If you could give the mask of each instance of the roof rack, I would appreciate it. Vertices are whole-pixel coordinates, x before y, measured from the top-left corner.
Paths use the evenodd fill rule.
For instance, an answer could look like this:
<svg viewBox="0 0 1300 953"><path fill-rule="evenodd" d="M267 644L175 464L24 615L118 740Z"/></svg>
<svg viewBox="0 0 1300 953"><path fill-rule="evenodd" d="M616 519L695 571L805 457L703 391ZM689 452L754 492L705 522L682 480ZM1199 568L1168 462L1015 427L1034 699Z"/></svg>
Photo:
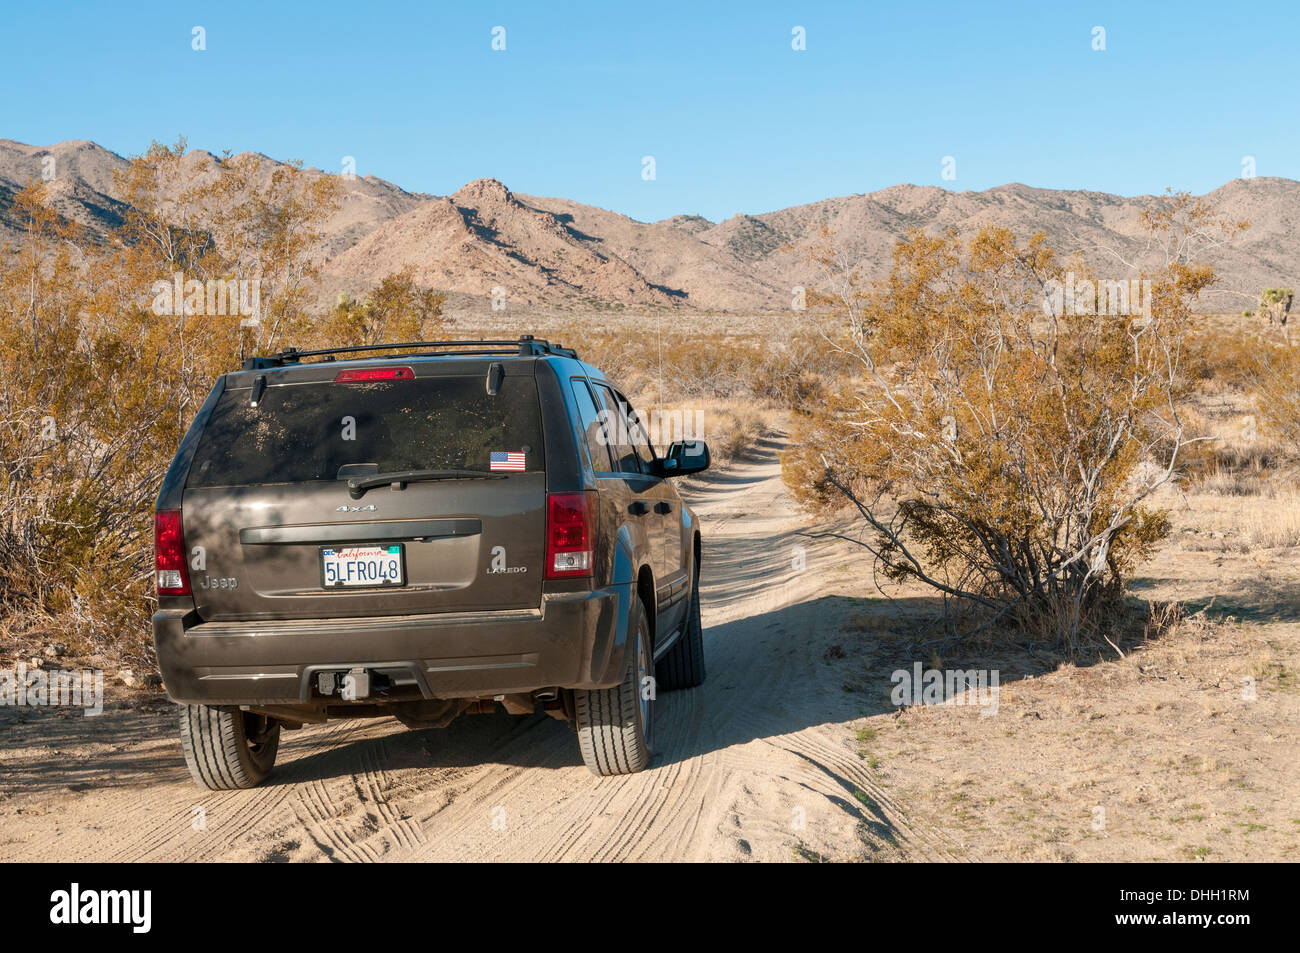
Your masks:
<svg viewBox="0 0 1300 953"><path fill-rule="evenodd" d="M530 335L523 335L516 340L460 340L407 342L387 344L354 346L301 351L294 348L288 348L271 355L250 357L243 362L242 370L261 370L298 364L307 358L323 357L328 361L334 360L336 355L375 352L388 352L398 349L423 348L419 354L407 356L504 354L516 354L520 356L541 356L554 355L579 360L576 350L556 345Z"/></svg>

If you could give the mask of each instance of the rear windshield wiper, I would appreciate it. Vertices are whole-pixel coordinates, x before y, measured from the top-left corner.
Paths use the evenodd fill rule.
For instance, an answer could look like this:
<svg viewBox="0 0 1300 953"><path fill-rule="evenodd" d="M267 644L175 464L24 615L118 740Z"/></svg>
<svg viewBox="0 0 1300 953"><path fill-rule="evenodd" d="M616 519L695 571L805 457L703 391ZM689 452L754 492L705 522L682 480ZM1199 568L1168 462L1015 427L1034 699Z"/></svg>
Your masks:
<svg viewBox="0 0 1300 953"><path fill-rule="evenodd" d="M455 469L441 469L437 470L409 470L380 473L365 477L353 477L348 479L347 483L350 496L355 499L360 499L369 488L390 484L398 488L412 482L425 482L449 479L502 479L506 475L475 470Z"/></svg>

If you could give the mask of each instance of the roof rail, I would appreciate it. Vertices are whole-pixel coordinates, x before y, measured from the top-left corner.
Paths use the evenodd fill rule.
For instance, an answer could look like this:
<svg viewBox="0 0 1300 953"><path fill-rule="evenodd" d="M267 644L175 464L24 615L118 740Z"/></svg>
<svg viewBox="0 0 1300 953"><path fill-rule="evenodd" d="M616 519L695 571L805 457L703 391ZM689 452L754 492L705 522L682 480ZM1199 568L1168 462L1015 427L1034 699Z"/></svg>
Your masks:
<svg viewBox="0 0 1300 953"><path fill-rule="evenodd" d="M250 357L243 362L242 370L261 370L298 364L307 358L323 357L328 361L334 360L337 355L376 352L388 352L398 349L423 348L419 354L406 356L500 354L516 354L520 356L541 356L554 355L579 360L576 350L556 345L530 335L523 335L516 340L463 340L423 341L341 347L301 351L291 347L270 355Z"/></svg>

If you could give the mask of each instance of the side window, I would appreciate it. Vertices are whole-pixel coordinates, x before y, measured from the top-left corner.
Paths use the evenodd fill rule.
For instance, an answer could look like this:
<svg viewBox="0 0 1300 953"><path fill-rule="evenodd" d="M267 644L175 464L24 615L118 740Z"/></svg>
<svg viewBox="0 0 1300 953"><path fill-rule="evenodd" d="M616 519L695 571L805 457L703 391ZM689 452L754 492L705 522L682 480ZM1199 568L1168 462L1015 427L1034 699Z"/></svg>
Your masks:
<svg viewBox="0 0 1300 953"><path fill-rule="evenodd" d="M630 437L636 452L641 461L641 470L646 473L651 473L655 454L647 435L642 425L640 416L623 396L617 394L627 417Z"/></svg>
<svg viewBox="0 0 1300 953"><path fill-rule="evenodd" d="M580 378L572 378L571 384L578 408L579 418L592 464L596 472L610 472L613 468L609 444L605 436L599 411L585 381Z"/></svg>
<svg viewBox="0 0 1300 953"><path fill-rule="evenodd" d="M596 388L602 404L602 410L610 445L613 452L616 471L627 473L641 473L640 458L631 441L631 434L622 406L609 387L597 383Z"/></svg>

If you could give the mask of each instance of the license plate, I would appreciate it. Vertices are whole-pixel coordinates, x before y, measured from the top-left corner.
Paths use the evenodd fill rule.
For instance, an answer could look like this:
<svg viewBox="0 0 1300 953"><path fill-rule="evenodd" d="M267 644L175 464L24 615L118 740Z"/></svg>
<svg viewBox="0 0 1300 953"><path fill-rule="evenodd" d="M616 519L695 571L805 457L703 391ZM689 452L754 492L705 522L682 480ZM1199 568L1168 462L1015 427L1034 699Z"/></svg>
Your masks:
<svg viewBox="0 0 1300 953"><path fill-rule="evenodd" d="M321 579L323 588L393 587L405 585L402 545L331 548L322 548L321 553Z"/></svg>

